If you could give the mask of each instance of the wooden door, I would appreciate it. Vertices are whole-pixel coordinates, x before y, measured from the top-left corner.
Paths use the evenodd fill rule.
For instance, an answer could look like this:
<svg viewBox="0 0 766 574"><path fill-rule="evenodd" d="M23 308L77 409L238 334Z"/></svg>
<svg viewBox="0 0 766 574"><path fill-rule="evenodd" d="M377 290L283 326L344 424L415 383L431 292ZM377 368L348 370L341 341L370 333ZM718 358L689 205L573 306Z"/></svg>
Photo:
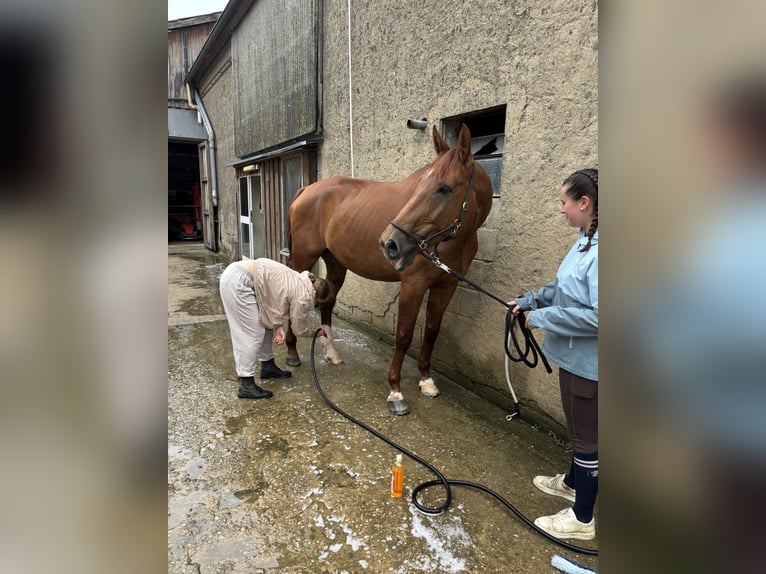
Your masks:
<svg viewBox="0 0 766 574"><path fill-rule="evenodd" d="M206 140L198 144L199 154L200 180L202 232L204 245L209 249L213 251L217 251L215 228L215 211L212 200L212 194L211 185L214 183L209 180L209 150Z"/></svg>

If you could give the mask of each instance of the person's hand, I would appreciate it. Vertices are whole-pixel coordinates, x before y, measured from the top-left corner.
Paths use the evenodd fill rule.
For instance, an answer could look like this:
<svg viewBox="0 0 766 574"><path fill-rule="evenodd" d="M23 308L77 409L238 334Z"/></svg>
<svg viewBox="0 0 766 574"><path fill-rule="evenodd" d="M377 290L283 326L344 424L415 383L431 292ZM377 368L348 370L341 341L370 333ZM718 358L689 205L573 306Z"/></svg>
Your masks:
<svg viewBox="0 0 766 574"><path fill-rule="evenodd" d="M285 334L284 329L280 326L279 326L275 328L275 336L273 340L273 342L277 344L277 345L281 345L284 343L285 339Z"/></svg>
<svg viewBox="0 0 766 574"><path fill-rule="evenodd" d="M507 302L508 305L511 309L513 315L516 317L521 310L520 307L516 301L512 299L512 301Z"/></svg>

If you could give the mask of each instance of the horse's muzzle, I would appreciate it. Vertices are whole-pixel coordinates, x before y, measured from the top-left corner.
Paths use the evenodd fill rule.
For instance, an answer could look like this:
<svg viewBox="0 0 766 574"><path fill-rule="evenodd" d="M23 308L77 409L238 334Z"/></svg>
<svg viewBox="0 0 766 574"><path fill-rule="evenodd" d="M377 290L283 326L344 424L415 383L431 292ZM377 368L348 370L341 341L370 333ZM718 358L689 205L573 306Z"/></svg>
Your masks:
<svg viewBox="0 0 766 574"><path fill-rule="evenodd" d="M401 271L408 267L414 260L417 253L417 246L413 241L397 230L389 226L381 235L379 240L380 246L384 254L396 271Z"/></svg>
<svg viewBox="0 0 766 574"><path fill-rule="evenodd" d="M385 251L386 257L390 260L396 259L399 255L400 250L398 244L392 239L388 239L383 246Z"/></svg>

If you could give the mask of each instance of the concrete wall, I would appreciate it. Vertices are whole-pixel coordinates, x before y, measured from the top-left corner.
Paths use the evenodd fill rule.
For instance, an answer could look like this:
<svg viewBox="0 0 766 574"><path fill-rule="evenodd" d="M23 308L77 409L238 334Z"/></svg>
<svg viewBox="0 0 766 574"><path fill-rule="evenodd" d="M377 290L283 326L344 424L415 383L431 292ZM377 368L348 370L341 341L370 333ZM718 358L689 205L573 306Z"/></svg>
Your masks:
<svg viewBox="0 0 766 574"><path fill-rule="evenodd" d="M234 95L230 48L223 49L200 83L200 94L216 135L216 146L219 231L219 251L231 255L234 244L238 243L238 232L239 216L237 204L239 189L234 167L227 167L226 164L236 161L234 149L234 116L232 99Z"/></svg>
<svg viewBox="0 0 766 574"><path fill-rule="evenodd" d="M469 3L446 0L351 2L354 176L387 181L402 178L434 157L429 134L404 128L406 119L424 117L440 128L442 118L503 104L507 105L501 198L496 199L491 213L479 236L480 249L468 276L495 294L508 298L552 280L561 260L578 235L558 214L558 191L564 178L577 169L597 165L597 4L590 0L561 0L552 2L479 0ZM510 404L504 373L502 342L504 313L497 303L461 287L449 306L435 351L436 367L490 399ZM324 4L324 141L320 156L320 178L351 173L349 133L347 1L327 0ZM398 284L374 283L349 274L337 308L338 315L392 340L395 326ZM512 383L528 414L563 423L556 375L513 365ZM405 392L417 392L416 381L402 381ZM418 325L412 351L417 354L421 335Z"/></svg>

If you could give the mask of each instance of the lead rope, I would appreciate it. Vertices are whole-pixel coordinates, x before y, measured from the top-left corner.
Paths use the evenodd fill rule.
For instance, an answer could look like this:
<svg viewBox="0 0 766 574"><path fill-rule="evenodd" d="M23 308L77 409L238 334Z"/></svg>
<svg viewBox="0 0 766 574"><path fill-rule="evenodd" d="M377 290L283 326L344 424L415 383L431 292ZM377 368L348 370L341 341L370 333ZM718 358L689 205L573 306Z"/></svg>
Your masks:
<svg viewBox="0 0 766 574"><path fill-rule="evenodd" d="M505 324L505 335L504 347L507 357L514 362L522 362L530 368L535 368L540 360L542 362L548 374L552 373L552 369L530 329L526 327L526 318L522 310L514 317L510 306L506 302L467 278L442 262L435 251L426 250L421 247L421 253L426 257L436 266L464 283L474 290L483 294L498 302L507 309ZM524 342L524 349L522 349L517 337L515 327L518 323ZM510 339L518 355L514 356L508 345Z"/></svg>

